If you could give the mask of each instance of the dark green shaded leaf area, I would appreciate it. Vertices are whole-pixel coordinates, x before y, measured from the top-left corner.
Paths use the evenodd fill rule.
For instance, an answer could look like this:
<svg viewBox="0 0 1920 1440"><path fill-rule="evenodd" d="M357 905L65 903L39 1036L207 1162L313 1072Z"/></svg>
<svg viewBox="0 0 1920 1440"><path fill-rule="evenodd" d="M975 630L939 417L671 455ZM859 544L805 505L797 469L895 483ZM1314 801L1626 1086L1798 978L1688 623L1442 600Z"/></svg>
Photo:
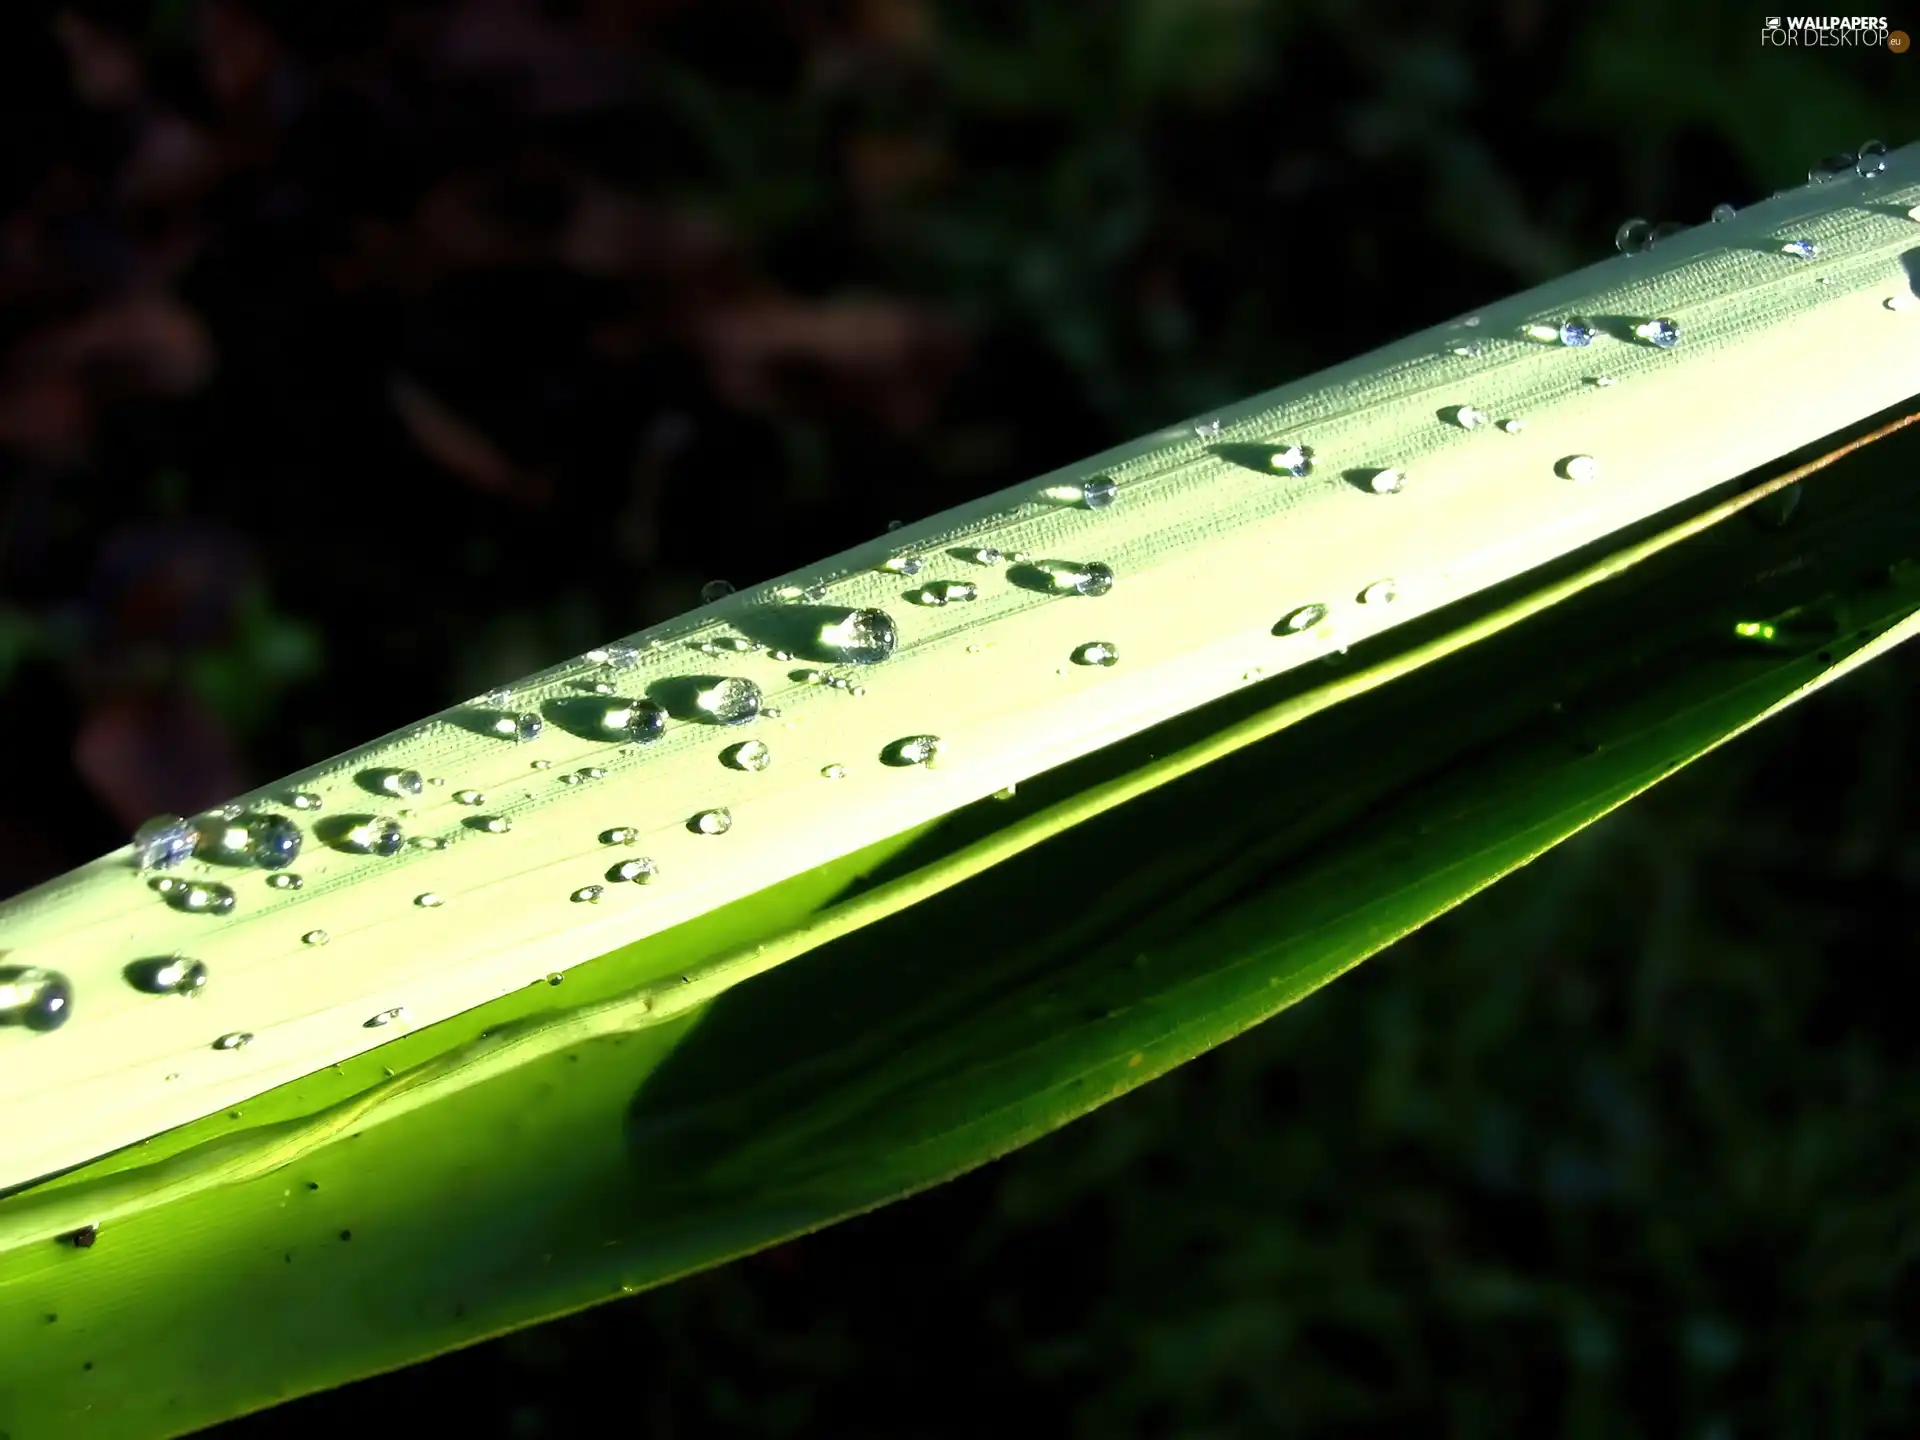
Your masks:
<svg viewBox="0 0 1920 1440"><path fill-rule="evenodd" d="M947 1179L1024 1144L1260 1022L1589 823L1821 675L1920 606L1920 517L1905 493L1913 449L1894 442L1814 479L1784 527L1742 515L1490 640L1325 711L730 992L690 1016L557 1053L330 1144L277 1173L115 1223L88 1250L52 1244L4 1257L0 1426L12 1437L171 1434L679 1277ZM1355 672L1463 617L1452 614L1262 685L965 811L896 852L825 871L583 968L550 992L601 993L791 922L810 908L948 855L961 843L1191 742L1300 690ZM1583 1298L1485 1274L1449 1302L1496 1325L1544 1315L1566 1328L1573 1356L1609 1356L1630 1341ZM1393 1324L1390 1278L1351 1289L1354 1311L1317 1339L1335 1369L1396 1375L1433 1357ZM1180 1336L1138 1332L1148 1364L1202 1366L1252 1340L1202 1328L1281 1324L1249 1296L1243 1317L1219 1310ZM1707 1313L1650 1317L1724 1370L1742 1355L1741 1342ZM1376 1023L1432 1029L1491 1022L1465 995L1426 1014L1391 1012ZM1667 901L1658 881L1594 923L1633 928ZM1239 1264L1309 1243L1284 1230L1239 1239ZM1576 1148L1555 1165L1568 1194L1625 1182L1584 1170ZM1248 1153L1334 1145L1280 1121ZM1503 963L1524 971L1554 960L1517 937ZM1495 1106L1483 1158L1497 1191L1503 1145ZM251 1122L297 1112L285 1091L263 1099ZM1366 1174L1325 1192L1374 1205ZM1740 639L1741 622L1770 622L1772 640ZM1206 1195L1184 1190L1169 1205L1205 1213ZM412 1036L423 1052L468 1036ZM1166 1223L1193 1236L1193 1213Z"/></svg>

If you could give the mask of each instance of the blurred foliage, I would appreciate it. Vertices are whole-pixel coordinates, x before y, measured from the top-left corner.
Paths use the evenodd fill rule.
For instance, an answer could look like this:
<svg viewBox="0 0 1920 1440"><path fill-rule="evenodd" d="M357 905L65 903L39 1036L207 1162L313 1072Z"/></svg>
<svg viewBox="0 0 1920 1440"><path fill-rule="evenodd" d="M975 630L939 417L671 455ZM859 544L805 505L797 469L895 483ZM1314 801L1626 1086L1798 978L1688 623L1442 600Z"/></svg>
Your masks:
<svg viewBox="0 0 1920 1440"><path fill-rule="evenodd" d="M1912 56L1762 48L1757 11L1723 5L1112 0L1097 6L1022 0L78 0L0 12L0 564L0 723L26 766L0 798L0 885L15 891L108 849L150 811L193 809L689 604L706 578L751 582L1181 416L1303 374L1605 254L1627 214L1690 222L1799 182L1817 154L1916 131ZM1017 1410L1054 1434L1912 1434L1920 1378L1915 1063L1880 977L1911 956L1920 839L1912 815L1910 659L1897 655L1715 757L1298 1009L1039 1146L930 1195L702 1278L225 1428L236 1436L361 1430L423 1403L471 1434L598 1435L612 1412L649 1434L977 1434Z"/></svg>

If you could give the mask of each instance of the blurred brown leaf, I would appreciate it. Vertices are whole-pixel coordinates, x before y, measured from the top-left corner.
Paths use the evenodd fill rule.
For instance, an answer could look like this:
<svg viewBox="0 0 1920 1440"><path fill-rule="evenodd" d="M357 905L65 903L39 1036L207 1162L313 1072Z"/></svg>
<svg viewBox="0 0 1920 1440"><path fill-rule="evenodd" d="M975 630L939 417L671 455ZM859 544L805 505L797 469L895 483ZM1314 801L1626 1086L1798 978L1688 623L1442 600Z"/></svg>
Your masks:
<svg viewBox="0 0 1920 1440"><path fill-rule="evenodd" d="M552 481L545 473L527 471L516 464L493 440L410 377L398 373L389 380L389 394L396 411L415 444L448 473L482 491L526 503L542 503L550 497Z"/></svg>
<svg viewBox="0 0 1920 1440"><path fill-rule="evenodd" d="M93 707L81 723L73 745L74 764L88 787L128 832L155 814L193 814L248 788L242 763L224 722L195 697L173 691L116 695Z"/></svg>

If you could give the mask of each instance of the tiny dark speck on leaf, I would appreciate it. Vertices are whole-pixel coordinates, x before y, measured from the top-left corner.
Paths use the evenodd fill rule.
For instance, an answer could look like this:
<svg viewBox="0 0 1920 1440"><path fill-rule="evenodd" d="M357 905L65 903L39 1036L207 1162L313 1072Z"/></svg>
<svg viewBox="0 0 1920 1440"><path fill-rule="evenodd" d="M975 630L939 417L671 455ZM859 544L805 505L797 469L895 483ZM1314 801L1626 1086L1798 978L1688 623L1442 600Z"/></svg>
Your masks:
<svg viewBox="0 0 1920 1440"><path fill-rule="evenodd" d="M91 1248L97 1239L98 1227L90 1224L71 1232L63 1238L76 1248L83 1249Z"/></svg>
<svg viewBox="0 0 1920 1440"><path fill-rule="evenodd" d="M340 1240L344 1242L352 1240L352 1233L350 1229L340 1231L339 1236Z"/></svg>
<svg viewBox="0 0 1920 1440"><path fill-rule="evenodd" d="M89 1360L83 1363L83 1371L91 1371L94 1367L94 1362Z"/></svg>
<svg viewBox="0 0 1920 1440"><path fill-rule="evenodd" d="M320 1187L318 1181L311 1181L306 1182L306 1186L309 1191L317 1191Z"/></svg>

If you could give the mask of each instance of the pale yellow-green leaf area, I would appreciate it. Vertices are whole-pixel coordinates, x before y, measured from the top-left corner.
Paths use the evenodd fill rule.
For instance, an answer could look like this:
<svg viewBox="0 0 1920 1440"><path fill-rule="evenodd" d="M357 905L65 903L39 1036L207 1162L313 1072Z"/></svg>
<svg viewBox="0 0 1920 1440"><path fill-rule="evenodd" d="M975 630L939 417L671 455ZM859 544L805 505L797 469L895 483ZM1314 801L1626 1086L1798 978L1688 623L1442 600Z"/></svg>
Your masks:
<svg viewBox="0 0 1920 1440"><path fill-rule="evenodd" d="M466 703L242 797L243 813L287 815L305 831L297 889L272 889L268 872L196 857L160 876L138 873L125 849L0 906L0 966L57 970L72 987L71 1020L50 1032L0 1025L0 1092L15 1119L0 1142L0 1186L43 1176L207 1114L731 902L1282 670L1300 665L1585 545L1920 392L1920 147L1907 147L1879 179L1808 187L1597 265L1341 365L942 514L627 639L635 654L578 658L511 685L506 704ZM899 642L878 664L834 663L814 643L821 626L862 607L891 616ZM145 994L125 977L130 963L178 954L206 964L210 981L193 997ZM698 709L697 692L731 677L758 687L760 714L734 726ZM358 853L333 830L354 816L395 820L406 842L392 855ZM155 890L155 879L230 886L229 914L185 914ZM636 744L615 726L648 695L672 714L660 738ZM1411 237L1401 280L1417 313L1422 256ZM378 792L384 770L419 771L420 794ZM490 727L524 713L542 717L537 737L521 741ZM731 748L751 739L767 746L766 768L742 767ZM1562 344L1561 325L1581 316L1596 328L1589 345ZM901 763L914 737L938 737L929 763ZM646 882L618 878L621 863L646 858ZM318 810L293 809L294 791L318 796Z"/></svg>

